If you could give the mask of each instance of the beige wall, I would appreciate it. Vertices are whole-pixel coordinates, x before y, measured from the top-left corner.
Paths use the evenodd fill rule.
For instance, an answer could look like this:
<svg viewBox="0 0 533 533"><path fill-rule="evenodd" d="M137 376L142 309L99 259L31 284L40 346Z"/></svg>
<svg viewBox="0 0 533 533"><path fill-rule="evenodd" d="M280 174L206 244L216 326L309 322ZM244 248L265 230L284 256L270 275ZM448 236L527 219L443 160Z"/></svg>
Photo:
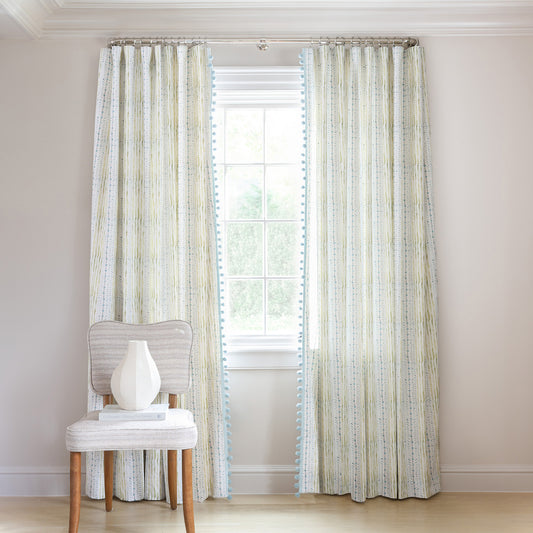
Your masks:
<svg viewBox="0 0 533 533"><path fill-rule="evenodd" d="M428 78L431 104L440 288L441 455L443 464L533 464L533 388L530 383L533 372L533 184L532 157L533 125L533 38L477 38L473 39L427 39Z"/></svg>
<svg viewBox="0 0 533 533"><path fill-rule="evenodd" d="M533 388L529 385L533 371L533 210L530 206L533 190L531 166L533 115L533 38L424 38L427 56L434 153L434 172L440 287L441 458L448 488L512 489L520 474L519 488L533 490L533 475L515 473L533 469ZM86 408L86 361L85 334L88 323L88 277L93 116L100 40L72 41L0 41L0 176L1 312L0 329L0 419L4 428L0 437L0 495L9 492L8 481L18 480L21 493L35 492L35 475L61 477L56 491L63 491L67 457L64 447L64 427ZM239 466L235 483L248 491L259 473L269 490L288 490L294 447L294 370L231 371L233 415L234 463ZM235 51L223 46L213 50L216 65L296 64L298 52L293 47L261 53L252 48ZM278 472L280 483L267 485L266 476Z"/></svg>
<svg viewBox="0 0 533 533"><path fill-rule="evenodd" d="M0 41L0 165L1 179L0 200L1 286L0 329L0 418L3 428L0 440L0 466L50 467L65 464L64 425L85 407L87 357L84 339L88 320L88 279L92 138L96 75L98 62L98 43Z"/></svg>

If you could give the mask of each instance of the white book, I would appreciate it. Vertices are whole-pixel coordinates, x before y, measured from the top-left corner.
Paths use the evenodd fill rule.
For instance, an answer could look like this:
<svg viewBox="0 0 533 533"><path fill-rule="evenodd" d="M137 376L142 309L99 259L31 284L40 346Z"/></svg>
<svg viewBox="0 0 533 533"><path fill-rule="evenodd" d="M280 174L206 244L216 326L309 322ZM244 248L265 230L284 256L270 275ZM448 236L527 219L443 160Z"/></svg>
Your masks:
<svg viewBox="0 0 533 533"><path fill-rule="evenodd" d="M159 420L165 420L169 408L169 404L152 404L146 409L135 411L121 409L117 404L107 404L99 413L99 420L106 421L136 421Z"/></svg>

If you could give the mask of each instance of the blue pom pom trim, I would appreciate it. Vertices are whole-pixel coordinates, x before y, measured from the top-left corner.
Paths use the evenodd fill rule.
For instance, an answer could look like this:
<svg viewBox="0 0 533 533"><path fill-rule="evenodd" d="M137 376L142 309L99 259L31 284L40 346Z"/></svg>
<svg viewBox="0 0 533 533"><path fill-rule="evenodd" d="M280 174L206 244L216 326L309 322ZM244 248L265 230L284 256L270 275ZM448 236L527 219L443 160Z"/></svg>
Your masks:
<svg viewBox="0 0 533 533"><path fill-rule="evenodd" d="M231 433L230 398L229 373L227 369L227 343L222 340L225 339L224 325L225 323L223 301L224 303L224 273L222 269L222 259L221 224L220 220L221 210L221 206L219 190L221 188L220 177L220 173L216 167L214 157L215 149L213 145L216 144L216 124L213 124L216 91L212 90L216 87L215 78L215 73L212 62L212 57L210 57L209 66L211 73L211 111L210 122L212 135L211 138L211 167L213 171L213 187L215 214L216 237L217 241L216 252L218 292L218 307L220 330L220 343L222 387L222 394L223 408L225 413L224 430L226 465L226 473L227 499L232 500L231 473L231 462L233 458L230 454L232 450L230 437Z"/></svg>
<svg viewBox="0 0 533 533"><path fill-rule="evenodd" d="M298 360L297 383L297 412L296 427L298 434L296 448L296 472L295 479L296 497L300 496L302 472L301 467L302 443L304 436L302 429L304 425L304 421L305 377L304 354L307 342L306 319L306 298L305 281L307 269L307 251L308 246L307 223L308 218L307 209L308 184L307 173L308 150L307 146L308 132L308 87L306 83L306 61L309 50L303 49L299 57L301 68L300 78L301 84L301 105L302 143L301 164L300 168L301 176L301 198L300 202L301 210L301 227L302 231L300 259L299 263L300 269L300 286L298 304L298 324L299 330L297 353Z"/></svg>

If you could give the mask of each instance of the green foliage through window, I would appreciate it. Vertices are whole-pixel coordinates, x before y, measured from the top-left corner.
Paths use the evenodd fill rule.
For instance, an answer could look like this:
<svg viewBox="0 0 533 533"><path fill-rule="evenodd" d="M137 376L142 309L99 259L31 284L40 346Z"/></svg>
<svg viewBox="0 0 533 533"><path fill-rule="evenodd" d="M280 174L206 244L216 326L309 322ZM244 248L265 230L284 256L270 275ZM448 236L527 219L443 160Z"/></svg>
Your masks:
<svg viewBox="0 0 533 533"><path fill-rule="evenodd" d="M223 176L222 198L223 238L223 251L227 292L225 307L226 330L229 335L268 335L295 334L297 327L299 272L298 258L300 249L301 227L298 219L301 190L298 160L302 149L300 114L299 108L237 107L218 109L214 115L217 134L217 150L215 158L218 173Z"/></svg>

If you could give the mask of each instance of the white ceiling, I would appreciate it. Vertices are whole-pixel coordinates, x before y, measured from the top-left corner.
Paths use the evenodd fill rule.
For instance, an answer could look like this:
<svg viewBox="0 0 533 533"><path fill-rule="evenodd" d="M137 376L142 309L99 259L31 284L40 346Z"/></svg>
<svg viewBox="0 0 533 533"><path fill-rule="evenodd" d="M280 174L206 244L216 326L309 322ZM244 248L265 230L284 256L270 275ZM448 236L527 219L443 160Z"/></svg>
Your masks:
<svg viewBox="0 0 533 533"><path fill-rule="evenodd" d="M0 0L0 39L50 39L59 38L164 36L169 37L302 37L371 35L533 35L533 0L300 0L154 0Z"/></svg>

